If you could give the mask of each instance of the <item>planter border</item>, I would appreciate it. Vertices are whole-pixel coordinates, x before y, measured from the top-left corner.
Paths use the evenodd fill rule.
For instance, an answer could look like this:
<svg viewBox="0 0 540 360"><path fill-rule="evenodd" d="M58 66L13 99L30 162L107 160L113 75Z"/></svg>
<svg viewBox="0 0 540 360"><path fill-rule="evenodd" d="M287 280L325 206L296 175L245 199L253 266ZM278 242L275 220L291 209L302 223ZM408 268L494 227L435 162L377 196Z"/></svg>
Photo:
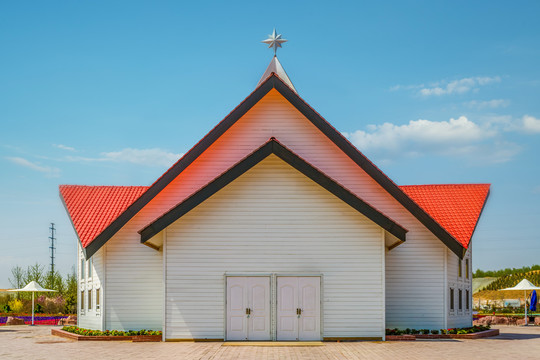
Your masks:
<svg viewBox="0 0 540 360"><path fill-rule="evenodd" d="M51 329L51 334L62 337L78 341L121 341L144 342L160 342L162 339L162 335L145 335L123 336L89 336L81 335L65 331L61 329Z"/></svg>
<svg viewBox="0 0 540 360"><path fill-rule="evenodd" d="M404 335L386 335L386 341L414 341L417 339L474 339L496 336L500 335L499 329L490 329L483 331L474 333L466 334L422 334L410 335L412 334Z"/></svg>

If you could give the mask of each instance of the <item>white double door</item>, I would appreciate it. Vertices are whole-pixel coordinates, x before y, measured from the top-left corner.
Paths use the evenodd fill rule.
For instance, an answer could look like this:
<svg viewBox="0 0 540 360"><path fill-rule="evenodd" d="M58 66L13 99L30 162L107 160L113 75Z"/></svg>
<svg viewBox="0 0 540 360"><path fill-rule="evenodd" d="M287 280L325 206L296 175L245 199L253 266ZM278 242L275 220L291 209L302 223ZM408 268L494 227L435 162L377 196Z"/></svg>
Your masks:
<svg viewBox="0 0 540 360"><path fill-rule="evenodd" d="M277 277L277 340L298 340L303 341L316 340L320 340L321 336L320 331L320 277Z"/></svg>
<svg viewBox="0 0 540 360"><path fill-rule="evenodd" d="M276 283L275 315L276 325L276 340L302 341L320 340L320 277L304 277L278 276ZM226 307L227 313L227 340L271 340L271 308L272 304L270 277L227 276L227 303Z"/></svg>
<svg viewBox="0 0 540 360"><path fill-rule="evenodd" d="M271 340L270 319L270 310L271 304L270 299L270 277L227 277L227 340Z"/></svg>

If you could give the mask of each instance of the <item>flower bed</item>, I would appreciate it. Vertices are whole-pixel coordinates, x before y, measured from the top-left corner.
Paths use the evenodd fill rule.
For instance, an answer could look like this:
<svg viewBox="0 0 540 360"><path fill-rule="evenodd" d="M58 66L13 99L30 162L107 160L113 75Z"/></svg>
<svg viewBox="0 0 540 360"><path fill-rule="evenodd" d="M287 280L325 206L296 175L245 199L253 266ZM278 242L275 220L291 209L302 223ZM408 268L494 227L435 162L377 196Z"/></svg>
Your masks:
<svg viewBox="0 0 540 360"><path fill-rule="evenodd" d="M34 316L34 325L56 325L60 319L68 318L68 315L64 315L50 316L50 314L38 314ZM5 325L8 317L15 317L21 319L23 319L25 324L32 324L32 316L28 314L23 314L19 315L15 314L9 314L9 316L0 316L0 326Z"/></svg>
<svg viewBox="0 0 540 360"><path fill-rule="evenodd" d="M65 326L61 329L52 329L51 334L68 338L79 341L128 341L130 340L134 342L159 342L162 338L162 331L145 330L133 331L134 330L127 331L109 330L103 331L86 329L75 326Z"/></svg>
<svg viewBox="0 0 540 360"><path fill-rule="evenodd" d="M386 340L390 341L401 340L432 339L442 339L446 338L461 339L474 339L500 335L498 329L490 329L490 326L474 325L476 326L464 328L455 328L435 330L420 329L422 330L410 329L401 330L397 329L386 329Z"/></svg>

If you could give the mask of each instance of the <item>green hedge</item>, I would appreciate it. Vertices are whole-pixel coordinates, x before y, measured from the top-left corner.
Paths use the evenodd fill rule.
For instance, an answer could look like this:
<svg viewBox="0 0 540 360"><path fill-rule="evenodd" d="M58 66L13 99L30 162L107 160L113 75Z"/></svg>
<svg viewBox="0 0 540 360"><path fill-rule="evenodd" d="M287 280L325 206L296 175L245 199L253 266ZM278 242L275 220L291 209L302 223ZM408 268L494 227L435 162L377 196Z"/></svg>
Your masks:
<svg viewBox="0 0 540 360"><path fill-rule="evenodd" d="M132 330L127 331L111 330L102 331L98 330L92 330L88 329L80 328L76 326L63 326L62 330L72 333L85 336L126 336L149 335L162 335L162 331L146 330L140 330L136 331Z"/></svg>
<svg viewBox="0 0 540 360"><path fill-rule="evenodd" d="M386 335L402 335L406 334L407 335L426 334L430 333L434 335L439 334L467 334L479 332L491 329L489 325L485 326L481 325L476 325L472 327L462 328L458 328L442 329L438 330L434 329L435 330L421 329L420 330L414 329L410 329L408 328L404 330L396 329L398 328L392 329L386 329Z"/></svg>

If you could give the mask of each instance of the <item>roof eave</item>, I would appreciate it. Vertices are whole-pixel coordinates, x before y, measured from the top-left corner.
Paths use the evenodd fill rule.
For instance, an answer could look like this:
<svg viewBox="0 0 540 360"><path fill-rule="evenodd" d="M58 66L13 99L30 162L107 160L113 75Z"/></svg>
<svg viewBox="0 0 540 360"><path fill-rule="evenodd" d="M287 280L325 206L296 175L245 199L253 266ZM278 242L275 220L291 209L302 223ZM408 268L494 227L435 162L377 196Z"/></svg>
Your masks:
<svg viewBox="0 0 540 360"><path fill-rule="evenodd" d="M228 170L151 223L139 231L141 238L141 243L145 243L168 226L190 211L270 155L275 155L353 208L402 241L406 240L407 230L380 212L316 168L284 146L276 140L272 138L252 153L234 165Z"/></svg>

